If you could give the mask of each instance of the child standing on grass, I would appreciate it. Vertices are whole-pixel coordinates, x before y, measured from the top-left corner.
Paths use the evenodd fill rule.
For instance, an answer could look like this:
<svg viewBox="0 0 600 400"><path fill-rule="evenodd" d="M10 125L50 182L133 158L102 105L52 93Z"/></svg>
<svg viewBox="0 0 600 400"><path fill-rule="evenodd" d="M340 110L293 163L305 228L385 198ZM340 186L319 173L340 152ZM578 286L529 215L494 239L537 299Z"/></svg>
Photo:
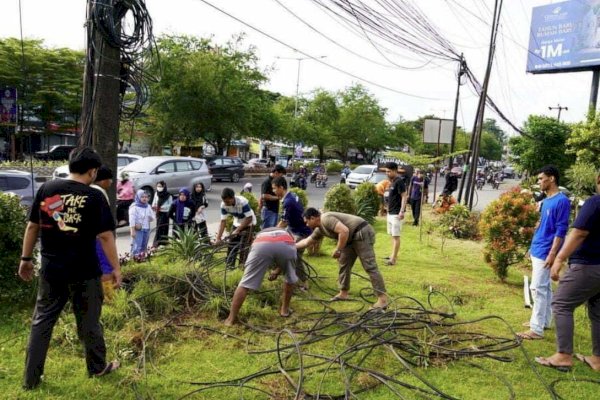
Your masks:
<svg viewBox="0 0 600 400"><path fill-rule="evenodd" d="M148 202L149 198L147 193L143 189L139 189L136 194L134 203L130 206L129 211L130 232L132 240L132 257L138 257L146 252L150 231L150 223L156 219L154 213Z"/></svg>

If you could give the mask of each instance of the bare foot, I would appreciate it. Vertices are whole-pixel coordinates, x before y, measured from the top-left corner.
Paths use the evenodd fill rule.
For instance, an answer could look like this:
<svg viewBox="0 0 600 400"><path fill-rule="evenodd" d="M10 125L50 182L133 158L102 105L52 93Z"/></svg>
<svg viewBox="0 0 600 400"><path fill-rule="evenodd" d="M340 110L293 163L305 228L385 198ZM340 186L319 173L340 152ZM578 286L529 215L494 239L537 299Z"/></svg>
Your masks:
<svg viewBox="0 0 600 400"><path fill-rule="evenodd" d="M237 319L228 318L222 322L226 326L232 326L238 323Z"/></svg>
<svg viewBox="0 0 600 400"><path fill-rule="evenodd" d="M378 301L371 306L371 309L383 309L385 310L388 306L388 304L387 299L383 299L379 298Z"/></svg>

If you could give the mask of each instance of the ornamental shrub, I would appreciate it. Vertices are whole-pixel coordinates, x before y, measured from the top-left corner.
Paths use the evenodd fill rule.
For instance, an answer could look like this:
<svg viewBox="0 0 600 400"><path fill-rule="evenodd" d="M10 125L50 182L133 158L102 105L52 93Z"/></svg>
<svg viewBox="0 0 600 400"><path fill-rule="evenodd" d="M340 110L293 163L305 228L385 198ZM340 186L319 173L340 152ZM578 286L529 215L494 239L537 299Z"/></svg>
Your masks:
<svg viewBox="0 0 600 400"><path fill-rule="evenodd" d="M290 188L289 191L297 195L301 204L302 204L303 208L306 209L308 205L308 198L305 190L295 187L294 188Z"/></svg>
<svg viewBox="0 0 600 400"><path fill-rule="evenodd" d="M379 208L379 197L374 184L370 182L364 182L359 184L354 194L354 200L356 205L357 215L361 217L370 223L373 223L378 212Z"/></svg>
<svg viewBox="0 0 600 400"><path fill-rule="evenodd" d="M0 230L0 302L7 301L7 302L22 301L25 299L30 298L33 293L35 285L22 281L17 275L18 268L21 254L23 237L27 223L26 210L21 206L19 197L0 192L0 221L2 221L2 227Z"/></svg>
<svg viewBox="0 0 600 400"><path fill-rule="evenodd" d="M327 163L326 168L328 173L340 173L344 166L342 163L336 162L329 162L331 163Z"/></svg>
<svg viewBox="0 0 600 400"><path fill-rule="evenodd" d="M538 218L535 204L530 193L521 193L521 187L516 187L504 193L497 199L489 204L482 214L479 225L480 231L485 241L484 256L485 261L491 266L496 274L503 282L506 278L509 266L523 260L531 241Z"/></svg>
<svg viewBox="0 0 600 400"><path fill-rule="evenodd" d="M334 184L327 192L325 196L324 209L326 211L332 211L352 214L356 214L356 205L354 201L352 192L346 184Z"/></svg>
<svg viewBox="0 0 600 400"><path fill-rule="evenodd" d="M455 204L449 208L447 212L443 214L438 221L438 231L444 236L452 236L455 238L461 239L478 240L480 236L478 227L479 219L479 214L471 212L465 205Z"/></svg>

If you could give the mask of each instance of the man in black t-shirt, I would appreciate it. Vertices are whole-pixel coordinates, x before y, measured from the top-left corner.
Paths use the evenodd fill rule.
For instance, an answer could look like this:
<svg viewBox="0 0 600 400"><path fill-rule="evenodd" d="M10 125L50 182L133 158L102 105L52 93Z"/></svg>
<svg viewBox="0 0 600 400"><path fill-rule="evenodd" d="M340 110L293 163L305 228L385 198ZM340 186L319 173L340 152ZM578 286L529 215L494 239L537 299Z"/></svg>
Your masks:
<svg viewBox="0 0 600 400"><path fill-rule="evenodd" d="M561 371L569 371L573 365L574 311L583 303L587 303L587 312L591 322L592 355L575 354L576 358L594 370L600 372L600 194L598 194L587 199L581 209L561 249L555 258L550 272L551 278L556 281L560 279L558 288L552 302L552 309L555 320L556 330L557 352L549 357L536 357L535 361L544 366L555 368ZM569 269L560 277L560 272L564 262L568 259ZM600 175L596 179L597 193L600 193Z"/></svg>
<svg viewBox="0 0 600 400"><path fill-rule="evenodd" d="M67 301L71 301L76 319L78 335L85 348L87 369L90 376L102 376L119 367L118 361L106 362L106 350L100 318L103 296L101 281L101 271L96 251L96 238L100 241L103 250L113 269L114 286L118 287L122 281L114 234L115 224L105 197L100 191L89 186L95 180L98 168L102 165L100 157L93 149L83 147L72 151L69 162L70 177L66 180L53 180L42 185L38 191L31 209L24 239L19 274L24 281L31 281L34 276L32 254L39 233L41 237L41 265L38 292L27 351L23 387L31 390L40 384L52 330Z"/></svg>
<svg viewBox="0 0 600 400"><path fill-rule="evenodd" d="M276 165L270 174L261 185L261 196L260 200L261 216L262 221L261 226L261 230L271 227L275 227L278 223L279 205L279 199L272 190L272 183L273 179L278 177L285 176L287 170L281 165Z"/></svg>
<svg viewBox="0 0 600 400"><path fill-rule="evenodd" d="M404 214L406 209L407 197L406 180L398 175L398 165L394 162L386 162L385 167L386 173L391 183L384 195L388 199L387 232L392 236L392 249L391 256L387 257L386 265L396 265L397 257L400 247L400 235L404 218Z"/></svg>

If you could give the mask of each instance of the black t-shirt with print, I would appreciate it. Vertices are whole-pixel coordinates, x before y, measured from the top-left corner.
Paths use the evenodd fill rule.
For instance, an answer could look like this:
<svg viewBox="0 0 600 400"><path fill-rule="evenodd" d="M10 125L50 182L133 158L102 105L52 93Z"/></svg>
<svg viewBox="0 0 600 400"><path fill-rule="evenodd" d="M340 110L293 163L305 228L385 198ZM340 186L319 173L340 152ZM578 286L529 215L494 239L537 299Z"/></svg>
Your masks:
<svg viewBox="0 0 600 400"><path fill-rule="evenodd" d="M263 182L261 186L261 195L268 194L274 196L275 194L272 188L273 177L270 174ZM279 209L279 200L263 200L263 205L269 210L273 212L278 213Z"/></svg>
<svg viewBox="0 0 600 400"><path fill-rule="evenodd" d="M116 227L108 204L101 191L79 182L68 180L53 180L42 185L37 193L29 215L29 221L40 225L42 265L41 272L47 280L58 280L76 281L100 276L101 272L96 253L96 235L106 231L113 231Z"/></svg>
<svg viewBox="0 0 600 400"><path fill-rule="evenodd" d="M402 194L406 191L406 182L404 178L398 175L391 183L389 188L388 201L388 214L399 214L401 209L402 198Z"/></svg>

